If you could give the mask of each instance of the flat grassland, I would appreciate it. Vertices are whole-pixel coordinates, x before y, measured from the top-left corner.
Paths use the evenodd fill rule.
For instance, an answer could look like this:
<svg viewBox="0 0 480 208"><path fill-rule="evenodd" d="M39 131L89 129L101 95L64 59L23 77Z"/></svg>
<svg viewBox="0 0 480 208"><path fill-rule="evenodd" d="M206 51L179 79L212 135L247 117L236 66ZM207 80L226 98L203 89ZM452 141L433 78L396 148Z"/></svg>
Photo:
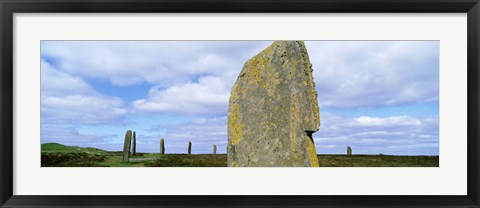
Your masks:
<svg viewBox="0 0 480 208"><path fill-rule="evenodd" d="M115 152L92 148L86 148L67 146L55 143L42 144L41 159L41 166L44 167L227 167L227 158L226 154L217 154L215 158L213 154L164 154L164 155L153 153L138 153L130 158L128 163L122 163L122 152L119 151ZM345 155L318 155L319 162L321 167L439 167L439 156L406 156L384 155L354 155L349 156Z"/></svg>

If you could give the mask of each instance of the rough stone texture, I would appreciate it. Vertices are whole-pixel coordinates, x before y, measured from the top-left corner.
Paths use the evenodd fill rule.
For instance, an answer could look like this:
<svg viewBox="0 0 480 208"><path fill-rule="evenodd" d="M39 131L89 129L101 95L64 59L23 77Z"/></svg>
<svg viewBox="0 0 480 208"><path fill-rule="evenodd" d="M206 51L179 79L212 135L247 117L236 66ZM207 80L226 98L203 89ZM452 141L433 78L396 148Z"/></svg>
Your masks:
<svg viewBox="0 0 480 208"><path fill-rule="evenodd" d="M229 102L228 125L228 166L233 167L239 166L256 167L282 167L319 166L315 148L311 134L319 129L320 124L318 103L312 74L313 70L303 41L275 41L274 43L246 62L232 89Z"/></svg>
<svg viewBox="0 0 480 208"><path fill-rule="evenodd" d="M348 146L347 149L347 155L350 156L352 155L352 150L350 146Z"/></svg>
<svg viewBox="0 0 480 208"><path fill-rule="evenodd" d="M129 162L130 148L131 143L132 131L130 130L128 130L125 135L124 143L124 147L123 152L122 162Z"/></svg>
<svg viewBox="0 0 480 208"><path fill-rule="evenodd" d="M136 133L137 132L133 131L133 135L132 148L132 155L136 155Z"/></svg>
<svg viewBox="0 0 480 208"><path fill-rule="evenodd" d="M165 154L165 151L164 140L165 139L161 138L160 143L160 154Z"/></svg>
<svg viewBox="0 0 480 208"><path fill-rule="evenodd" d="M189 141L188 148L188 154L192 154L191 153L192 144L191 141Z"/></svg>
<svg viewBox="0 0 480 208"><path fill-rule="evenodd" d="M213 150L213 157L216 158L216 155L217 147L214 143Z"/></svg>

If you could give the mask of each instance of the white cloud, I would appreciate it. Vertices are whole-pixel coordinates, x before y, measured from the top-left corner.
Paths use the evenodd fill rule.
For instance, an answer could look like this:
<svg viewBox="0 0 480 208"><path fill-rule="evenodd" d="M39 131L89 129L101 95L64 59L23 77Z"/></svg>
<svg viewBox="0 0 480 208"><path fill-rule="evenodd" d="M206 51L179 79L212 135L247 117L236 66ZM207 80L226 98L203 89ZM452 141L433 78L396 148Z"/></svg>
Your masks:
<svg viewBox="0 0 480 208"><path fill-rule="evenodd" d="M147 131L143 130L138 133L137 145L139 151L158 152L160 138L164 138L166 151L168 153L186 153L188 142L192 141L192 153L196 154L201 153L211 153L214 143L218 149L217 153L225 153L228 141L227 132L227 119L226 115L221 117L201 118L189 122L185 122L177 124L157 125L153 126Z"/></svg>
<svg viewBox="0 0 480 208"><path fill-rule="evenodd" d="M120 98L102 95L93 89L90 85L80 78L72 76L57 70L45 61L42 61L42 86L41 103L42 123L51 124L53 123L78 125L83 124L97 124L121 121L123 117L127 112L124 106L124 102Z"/></svg>
<svg viewBox="0 0 480 208"><path fill-rule="evenodd" d="M200 77L197 82L193 82L177 85L164 89L158 87L150 88L147 98L134 101L133 104L134 109L145 112L152 112L172 114L209 115L223 115L227 113L228 102L230 94L230 82L219 77L210 76Z"/></svg>
<svg viewBox="0 0 480 208"><path fill-rule="evenodd" d="M91 94L95 93L95 90L93 88L80 78L71 76L66 73L58 71L54 68L48 63L42 59L41 64L41 91L42 95L53 96L58 96L67 95L72 93Z"/></svg>
<svg viewBox="0 0 480 208"><path fill-rule="evenodd" d="M164 95L174 96L189 95L188 89L195 87L211 92L226 89L228 93L236 79L223 80L224 85L217 85L220 89L212 89L213 86L203 86L207 82L192 81L202 76L227 77L237 77L245 61L266 47L271 41L104 41L44 41L42 45L42 56L56 60L59 71L82 78L107 80L114 85L129 85L148 83L154 85L147 98L137 100L134 106L143 111L154 112L163 112L167 109L179 112L181 108L171 105L187 105L183 103L173 103L159 102L155 97L164 98ZM349 108L389 106L400 104L411 104L438 101L438 42L432 41L307 41L306 45L314 68L314 74L320 107ZM184 113L200 112L204 114L210 110L205 109L205 103L195 99L182 109L195 109ZM205 93L207 99L211 99L211 93ZM182 94L172 95L172 91L178 91ZM228 101L224 99L224 106Z"/></svg>
<svg viewBox="0 0 480 208"><path fill-rule="evenodd" d="M98 144L106 142L108 137L111 137L115 135L102 135L90 133L82 133L78 131L75 127L68 125L57 124L53 125L49 124L42 124L42 132L41 130L42 143L48 143L52 142L59 143L66 145L86 147L95 147L99 148Z"/></svg>
<svg viewBox="0 0 480 208"><path fill-rule="evenodd" d="M383 127L388 126L419 126L423 123L417 118L416 118L408 116L396 116L385 118L370 117L366 116L362 116L353 119L352 125L365 126L379 126Z"/></svg>
<svg viewBox="0 0 480 208"><path fill-rule="evenodd" d="M317 153L331 153L346 152L346 147L351 146L357 153L372 154L378 153L391 154L438 154L438 147L439 141L438 132L438 116L427 116L423 117L407 116L395 116L382 118L376 117L363 116L352 118L345 118L329 113L322 113L321 118L322 124L319 131L313 135L317 148ZM424 148L419 150L420 146Z"/></svg>
<svg viewBox="0 0 480 208"><path fill-rule="evenodd" d="M314 70L314 77L318 94L318 100L321 107L349 108L370 107L391 106L401 104L412 104L438 101L439 48L438 41L314 41L308 41L306 45Z"/></svg>
<svg viewBox="0 0 480 208"><path fill-rule="evenodd" d="M116 119L121 119L127 113L123 101L117 98L112 97L75 95L71 95L69 96L63 96L59 97L49 96L42 96L42 116L46 116L41 120L51 123L51 122L60 123L69 122L79 124L96 124L114 122L120 122Z"/></svg>
<svg viewBox="0 0 480 208"><path fill-rule="evenodd" d="M42 56L54 59L58 62L58 69L73 75L88 78L95 78L110 81L112 84L122 86L138 84L145 82L166 87L188 81L197 76L206 75L219 75L233 71L239 72L245 61L256 53L270 41L254 42L231 41L227 44L222 41L107 41L42 41Z"/></svg>

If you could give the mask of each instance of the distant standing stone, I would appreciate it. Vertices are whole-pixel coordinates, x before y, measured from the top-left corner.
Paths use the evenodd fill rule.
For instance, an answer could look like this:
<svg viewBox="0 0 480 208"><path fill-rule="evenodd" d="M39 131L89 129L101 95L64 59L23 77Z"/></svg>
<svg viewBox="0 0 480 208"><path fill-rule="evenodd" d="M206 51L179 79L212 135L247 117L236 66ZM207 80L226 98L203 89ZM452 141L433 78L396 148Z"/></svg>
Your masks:
<svg viewBox="0 0 480 208"><path fill-rule="evenodd" d="M128 129L125 135L124 142L124 146L123 153L122 162L129 162L130 149L131 143L132 131Z"/></svg>
<svg viewBox="0 0 480 208"><path fill-rule="evenodd" d="M192 144L189 140L188 149L188 153L190 156L191 152Z"/></svg>
<svg viewBox="0 0 480 208"><path fill-rule="evenodd" d="M213 150L213 157L216 158L216 155L217 147L214 143Z"/></svg>
<svg viewBox="0 0 480 208"><path fill-rule="evenodd" d="M133 131L133 135L132 148L132 155L136 155L136 133L137 132Z"/></svg>
<svg viewBox="0 0 480 208"><path fill-rule="evenodd" d="M165 151L164 140L165 139L161 138L160 143L160 154L165 154Z"/></svg>
<svg viewBox="0 0 480 208"><path fill-rule="evenodd" d="M272 167L309 166L315 167L319 166L314 143L311 134L318 131L320 124L318 103L312 74L313 70L303 41L275 41L274 43L246 62L232 89L229 102L228 119L228 166Z"/></svg>
<svg viewBox="0 0 480 208"><path fill-rule="evenodd" d="M347 155L350 156L352 155L352 150L350 146L347 146Z"/></svg>

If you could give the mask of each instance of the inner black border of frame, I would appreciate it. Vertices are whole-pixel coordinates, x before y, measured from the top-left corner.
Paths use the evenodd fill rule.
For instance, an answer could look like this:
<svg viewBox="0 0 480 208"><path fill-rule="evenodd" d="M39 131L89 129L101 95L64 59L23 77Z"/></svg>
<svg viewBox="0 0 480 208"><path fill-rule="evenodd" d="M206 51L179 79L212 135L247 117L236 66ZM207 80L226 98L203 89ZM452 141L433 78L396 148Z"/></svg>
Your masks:
<svg viewBox="0 0 480 208"><path fill-rule="evenodd" d="M479 0L296 0L156 0L4 0L0 0L1 21L0 38L0 62L1 66L0 85L0 114L2 125L0 129L0 207L175 207L179 208L186 207L264 207L397 207L479 207L479 162L479 126L478 122L479 114L479 59L480 11ZM327 196L216 196L54 196L35 196L13 195L13 49L13 13L211 13L217 13L467 13L468 49L468 93L468 126L467 196Z"/></svg>

